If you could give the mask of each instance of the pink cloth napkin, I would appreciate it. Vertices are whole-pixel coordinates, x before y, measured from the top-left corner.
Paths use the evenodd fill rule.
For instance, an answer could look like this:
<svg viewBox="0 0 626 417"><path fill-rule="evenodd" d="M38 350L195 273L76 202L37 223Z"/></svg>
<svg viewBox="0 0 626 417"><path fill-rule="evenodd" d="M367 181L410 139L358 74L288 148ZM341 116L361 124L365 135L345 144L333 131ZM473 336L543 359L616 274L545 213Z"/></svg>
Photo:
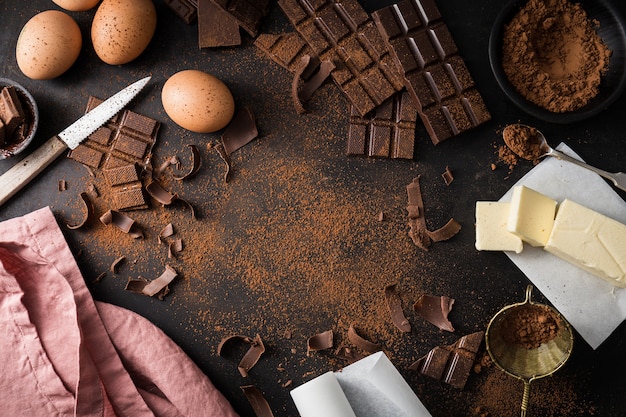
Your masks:
<svg viewBox="0 0 626 417"><path fill-rule="evenodd" d="M0 359L3 363L0 373L0 408L6 416L52 416L135 417L150 416L237 417L230 404L182 350L158 328L142 317L130 311L110 304L94 302L50 208L43 208L27 215L0 223Z"/></svg>

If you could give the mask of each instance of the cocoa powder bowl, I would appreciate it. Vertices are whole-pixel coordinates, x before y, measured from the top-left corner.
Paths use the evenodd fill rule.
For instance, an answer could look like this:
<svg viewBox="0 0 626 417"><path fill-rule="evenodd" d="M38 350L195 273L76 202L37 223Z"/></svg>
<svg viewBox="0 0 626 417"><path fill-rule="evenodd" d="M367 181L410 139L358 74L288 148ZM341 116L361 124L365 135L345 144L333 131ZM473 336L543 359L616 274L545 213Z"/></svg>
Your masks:
<svg viewBox="0 0 626 417"><path fill-rule="evenodd" d="M18 127L19 132L14 135L10 138L5 138L5 142L0 145L0 160L9 158L22 152L32 142L37 130L39 122L39 114L37 105L35 100L28 90L18 83L12 80L5 78L0 78L0 90L8 86L14 87L25 114L25 119L22 126Z"/></svg>
<svg viewBox="0 0 626 417"><path fill-rule="evenodd" d="M583 105L573 110L565 110L553 111L531 101L518 91L505 72L503 63L505 28L522 8L526 6L529 0L509 0L499 13L493 25L489 41L489 59L492 70L498 84L506 96L525 112L539 119L553 123L566 124L583 120L598 114L618 99L626 86L626 31L623 19L611 4L606 0L570 0L571 3L580 4L590 20L599 22L596 32L611 52L607 71L601 78L598 92ZM529 43L537 40L528 40Z"/></svg>

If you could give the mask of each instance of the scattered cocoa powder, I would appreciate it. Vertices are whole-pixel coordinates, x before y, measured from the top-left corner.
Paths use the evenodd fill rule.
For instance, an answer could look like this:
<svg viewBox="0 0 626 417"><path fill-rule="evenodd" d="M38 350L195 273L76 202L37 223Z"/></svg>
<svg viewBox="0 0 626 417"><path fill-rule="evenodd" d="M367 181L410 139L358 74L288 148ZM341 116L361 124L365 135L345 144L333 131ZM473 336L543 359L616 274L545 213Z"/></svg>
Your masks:
<svg viewBox="0 0 626 417"><path fill-rule="evenodd" d="M565 0L529 0L505 27L503 42L503 67L505 74L520 94L530 101L552 112L561 113L572 111L582 107L598 94L602 76L607 72L611 52L596 32L599 23L590 19L580 4L575 4Z"/></svg>
<svg viewBox="0 0 626 417"><path fill-rule="evenodd" d="M511 309L501 324L502 334L505 341L511 344L521 346L527 349L535 349L553 339L557 336L560 328L558 317L548 308L545 306L529 304Z"/></svg>

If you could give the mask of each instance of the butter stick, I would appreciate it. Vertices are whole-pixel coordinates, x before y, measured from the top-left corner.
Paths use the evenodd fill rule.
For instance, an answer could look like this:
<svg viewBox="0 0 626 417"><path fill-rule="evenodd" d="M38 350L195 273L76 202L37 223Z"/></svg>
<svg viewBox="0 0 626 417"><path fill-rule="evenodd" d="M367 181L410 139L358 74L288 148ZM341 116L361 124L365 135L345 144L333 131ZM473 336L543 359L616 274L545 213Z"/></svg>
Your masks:
<svg viewBox="0 0 626 417"><path fill-rule="evenodd" d="M626 225L567 199L560 204L552 230L544 249L548 252L589 272L617 286L626 288Z"/></svg>
<svg viewBox="0 0 626 417"><path fill-rule="evenodd" d="M523 242L519 237L507 230L507 226L511 203L507 202L492 202L478 201L476 204L476 211L475 215L476 219L476 235L475 246L477 250L484 251L512 251L516 253L522 252L523 248Z"/></svg>
<svg viewBox="0 0 626 417"><path fill-rule="evenodd" d="M545 246L553 227L557 203L556 201L534 190L524 186L515 186L513 192L507 225L507 230L516 235L533 246Z"/></svg>

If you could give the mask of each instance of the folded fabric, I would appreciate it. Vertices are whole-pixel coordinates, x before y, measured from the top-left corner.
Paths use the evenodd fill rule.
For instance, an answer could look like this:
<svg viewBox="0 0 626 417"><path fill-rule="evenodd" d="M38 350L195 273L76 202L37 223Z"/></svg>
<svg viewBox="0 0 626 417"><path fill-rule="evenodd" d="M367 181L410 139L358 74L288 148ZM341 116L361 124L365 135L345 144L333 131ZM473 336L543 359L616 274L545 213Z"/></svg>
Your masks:
<svg viewBox="0 0 626 417"><path fill-rule="evenodd" d="M0 357L4 363L0 375L0 399L3 415L18 416L79 416L110 417L175 416L238 417L230 405L209 379L171 339L146 319L128 310L109 304L94 301L51 210L44 208L27 215L0 223L0 350Z"/></svg>

